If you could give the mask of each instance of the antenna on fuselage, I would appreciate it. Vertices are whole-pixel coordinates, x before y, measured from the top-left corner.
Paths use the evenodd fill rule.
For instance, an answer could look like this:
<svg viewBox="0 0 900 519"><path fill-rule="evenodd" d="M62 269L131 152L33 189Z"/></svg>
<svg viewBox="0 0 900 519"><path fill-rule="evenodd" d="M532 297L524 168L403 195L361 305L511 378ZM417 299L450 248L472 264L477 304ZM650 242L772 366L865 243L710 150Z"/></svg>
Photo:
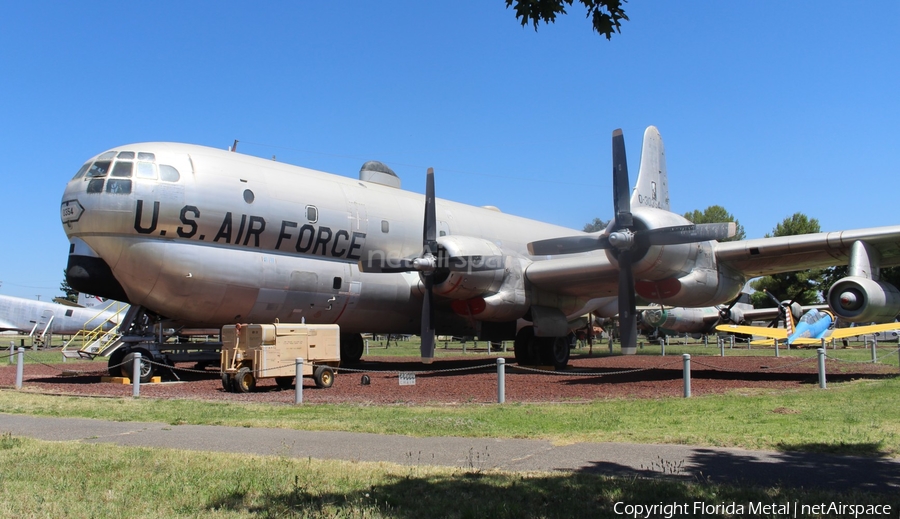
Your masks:
<svg viewBox="0 0 900 519"><path fill-rule="evenodd" d="M235 152L239 141L237 140L239 139L235 139L233 144L231 148L230 149L231 152Z"/></svg>

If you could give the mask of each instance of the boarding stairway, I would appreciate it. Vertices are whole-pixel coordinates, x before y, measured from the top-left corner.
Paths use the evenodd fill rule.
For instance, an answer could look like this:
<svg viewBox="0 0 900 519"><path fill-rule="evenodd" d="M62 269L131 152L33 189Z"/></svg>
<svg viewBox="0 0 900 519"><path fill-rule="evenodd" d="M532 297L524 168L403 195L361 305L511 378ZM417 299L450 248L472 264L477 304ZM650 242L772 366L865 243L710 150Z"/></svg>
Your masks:
<svg viewBox="0 0 900 519"><path fill-rule="evenodd" d="M126 308L130 311L131 307L126 306L121 308L108 318L92 329L82 329L63 345L62 350L63 358L86 358L91 359L95 357L108 355L118 347L121 336L119 330L122 323L127 321ZM121 303L113 301L105 307L100 308L96 316L87 322L92 322L101 315ZM126 317L121 317L124 312ZM112 327L107 326L112 323Z"/></svg>

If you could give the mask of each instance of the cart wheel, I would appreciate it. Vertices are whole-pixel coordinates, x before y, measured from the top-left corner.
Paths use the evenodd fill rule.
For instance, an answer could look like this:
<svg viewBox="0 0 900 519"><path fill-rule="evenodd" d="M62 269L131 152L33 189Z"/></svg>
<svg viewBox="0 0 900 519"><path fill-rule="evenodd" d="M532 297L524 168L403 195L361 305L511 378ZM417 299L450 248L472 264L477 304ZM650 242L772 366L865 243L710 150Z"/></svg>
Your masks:
<svg viewBox="0 0 900 519"><path fill-rule="evenodd" d="M221 374L221 378L223 389L227 392L233 392L233 379L230 373L222 372Z"/></svg>
<svg viewBox="0 0 900 519"><path fill-rule="evenodd" d="M314 380L317 387L322 388L329 388L333 385L334 379L334 372L332 368L328 366L320 366L316 368L314 375Z"/></svg>
<svg viewBox="0 0 900 519"><path fill-rule="evenodd" d="M290 389L293 384L294 377L286 376L281 377L275 377L275 380L277 387L283 390Z"/></svg>
<svg viewBox="0 0 900 519"><path fill-rule="evenodd" d="M251 369L247 367L241 367L238 371L234 378L233 386L236 392L241 393L247 393L251 392L255 389L256 381Z"/></svg>

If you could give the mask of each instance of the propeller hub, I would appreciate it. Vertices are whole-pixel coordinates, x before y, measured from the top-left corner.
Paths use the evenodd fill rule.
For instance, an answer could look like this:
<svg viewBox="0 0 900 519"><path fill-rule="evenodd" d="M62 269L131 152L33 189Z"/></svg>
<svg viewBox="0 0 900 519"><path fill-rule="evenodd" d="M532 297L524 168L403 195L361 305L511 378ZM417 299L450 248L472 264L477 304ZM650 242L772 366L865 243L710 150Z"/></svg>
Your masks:
<svg viewBox="0 0 900 519"><path fill-rule="evenodd" d="M437 265L437 261L434 255L428 253L422 257L414 259L412 263L413 268L417 271L422 272L432 272L436 269Z"/></svg>
<svg viewBox="0 0 900 519"><path fill-rule="evenodd" d="M634 242L634 235L631 231L618 231L610 233L609 238L609 244L619 250L632 249Z"/></svg>

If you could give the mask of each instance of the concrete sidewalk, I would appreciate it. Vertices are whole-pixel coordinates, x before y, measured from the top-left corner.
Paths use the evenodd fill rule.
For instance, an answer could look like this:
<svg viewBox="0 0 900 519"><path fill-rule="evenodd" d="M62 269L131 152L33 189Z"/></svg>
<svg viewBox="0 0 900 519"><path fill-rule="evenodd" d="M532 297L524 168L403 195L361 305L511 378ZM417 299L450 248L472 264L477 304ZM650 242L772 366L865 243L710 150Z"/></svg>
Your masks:
<svg viewBox="0 0 900 519"><path fill-rule="evenodd" d="M339 432L321 432L217 426L171 425L162 423L114 422L88 419L39 417L0 413L0 432L52 441L71 441L89 443L111 443L123 446L154 447L202 451L236 452L264 455L356 461L383 461L408 465L438 465L480 470L498 469L510 471L579 471L625 476L666 477L762 485L783 485L832 489L861 489L879 492L896 492L900 487L900 460L798 453L789 453L675 445L652 445L617 443L582 443L560 446L541 440L489 439L449 437L415 437Z"/></svg>

